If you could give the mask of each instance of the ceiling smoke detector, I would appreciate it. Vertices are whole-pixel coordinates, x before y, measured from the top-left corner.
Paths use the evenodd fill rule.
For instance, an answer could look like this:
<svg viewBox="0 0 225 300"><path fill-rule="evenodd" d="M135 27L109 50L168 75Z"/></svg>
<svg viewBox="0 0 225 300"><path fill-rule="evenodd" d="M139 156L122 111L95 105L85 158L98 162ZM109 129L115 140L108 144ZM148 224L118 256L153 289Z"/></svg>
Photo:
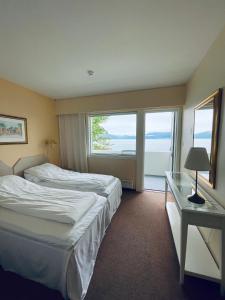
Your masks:
<svg viewBox="0 0 225 300"><path fill-rule="evenodd" d="M87 72L88 76L92 77L94 75L94 71L92 70L87 70Z"/></svg>

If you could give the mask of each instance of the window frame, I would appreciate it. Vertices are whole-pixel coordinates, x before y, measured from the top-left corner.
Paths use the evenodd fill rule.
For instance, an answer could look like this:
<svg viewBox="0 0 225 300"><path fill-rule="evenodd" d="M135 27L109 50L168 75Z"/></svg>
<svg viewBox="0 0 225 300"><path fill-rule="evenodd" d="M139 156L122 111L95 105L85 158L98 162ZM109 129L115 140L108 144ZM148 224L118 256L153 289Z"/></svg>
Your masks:
<svg viewBox="0 0 225 300"><path fill-rule="evenodd" d="M137 112L135 111L127 111L129 112L124 111L122 112L110 112L94 113L88 114L88 125L87 129L88 133L87 132L88 140L88 157L109 157L114 158L112 157L125 159L127 158L132 159L136 159L137 151ZM91 117L100 116L114 116L116 115L135 115L136 117L136 131L135 150L135 154L125 154L109 153L92 153L91 150L91 146L92 142L91 137Z"/></svg>

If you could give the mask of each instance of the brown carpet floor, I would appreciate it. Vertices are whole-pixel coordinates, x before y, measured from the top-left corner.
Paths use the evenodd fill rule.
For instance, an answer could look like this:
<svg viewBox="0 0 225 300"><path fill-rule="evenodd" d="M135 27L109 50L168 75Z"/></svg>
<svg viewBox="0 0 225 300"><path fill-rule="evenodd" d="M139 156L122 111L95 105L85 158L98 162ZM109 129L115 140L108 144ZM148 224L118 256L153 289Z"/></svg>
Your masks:
<svg viewBox="0 0 225 300"><path fill-rule="evenodd" d="M182 288L178 282L179 272L179 268L175 250L166 212L163 205L164 197L163 193L146 192L142 193L130 192L125 192L123 198L122 204L113 219L100 248L93 276L85 300L176 300L189 299L187 300L202 299L217 300L222 299L219 295L219 285L208 281L186 276L185 279L185 284ZM39 284L29 281L9 272L5 272L0 270L0 300L34 300L38 299L49 300L61 300L59 293L50 290Z"/></svg>

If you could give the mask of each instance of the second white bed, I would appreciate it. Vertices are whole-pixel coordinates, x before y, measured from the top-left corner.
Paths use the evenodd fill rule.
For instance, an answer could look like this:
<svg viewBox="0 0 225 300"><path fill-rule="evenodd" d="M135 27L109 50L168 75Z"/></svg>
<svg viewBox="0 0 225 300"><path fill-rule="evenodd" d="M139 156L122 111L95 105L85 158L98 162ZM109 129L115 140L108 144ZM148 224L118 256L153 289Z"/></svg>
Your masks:
<svg viewBox="0 0 225 300"><path fill-rule="evenodd" d="M55 165L49 163L45 163L24 170L24 177L28 180L43 186L54 188L63 189L85 191L91 191L96 193L107 198L109 205L110 215L110 219L113 216L120 204L121 200L122 191L122 187L121 183L119 179L115 177L106 175L94 174L82 173L65 170Z"/></svg>

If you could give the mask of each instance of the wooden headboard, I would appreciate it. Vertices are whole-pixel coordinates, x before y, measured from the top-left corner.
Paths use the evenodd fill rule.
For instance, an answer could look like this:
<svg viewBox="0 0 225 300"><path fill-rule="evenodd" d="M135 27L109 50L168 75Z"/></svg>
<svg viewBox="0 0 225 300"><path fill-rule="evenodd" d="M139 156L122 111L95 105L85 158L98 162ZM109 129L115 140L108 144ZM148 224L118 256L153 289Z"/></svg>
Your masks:
<svg viewBox="0 0 225 300"><path fill-rule="evenodd" d="M11 175L13 174L13 169L4 163L5 162L0 161L0 176Z"/></svg>
<svg viewBox="0 0 225 300"><path fill-rule="evenodd" d="M43 164L48 162L48 158L45 155L41 154L40 155L30 156L21 158L14 164L13 169L13 174L24 177L24 170L25 170L32 167Z"/></svg>

